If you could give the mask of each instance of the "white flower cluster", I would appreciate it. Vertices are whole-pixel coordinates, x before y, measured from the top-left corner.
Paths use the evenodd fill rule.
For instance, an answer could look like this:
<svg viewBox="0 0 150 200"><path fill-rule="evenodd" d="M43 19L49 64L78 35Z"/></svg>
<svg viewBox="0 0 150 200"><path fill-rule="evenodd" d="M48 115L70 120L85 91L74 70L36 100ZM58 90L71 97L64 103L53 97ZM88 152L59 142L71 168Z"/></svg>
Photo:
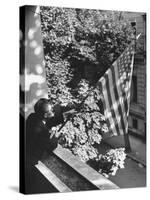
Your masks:
<svg viewBox="0 0 150 200"><path fill-rule="evenodd" d="M91 159L96 158L98 153L97 151L98 150L94 148L91 144L87 143L83 145L78 145L76 146L72 149L73 153L79 157L81 161L86 162Z"/></svg>
<svg viewBox="0 0 150 200"><path fill-rule="evenodd" d="M123 148L115 148L117 149L112 149L108 151L107 151L105 155L100 155L99 158L100 167L99 172L103 174L104 176L109 177L107 176L112 175L114 176L119 168L124 168L125 161L126 157L125 149Z"/></svg>
<svg viewBox="0 0 150 200"><path fill-rule="evenodd" d="M75 115L73 119L67 122L65 126L61 129L61 132L62 136L60 142L64 147L66 147L70 148L72 152L76 155L77 155L85 161L95 158L98 154L97 150L92 146L96 143L99 144L101 143L102 137L99 132L99 131L101 128L100 122L100 118L98 114L96 113L94 117L93 114L89 113L79 113ZM82 153L82 157L81 155Z"/></svg>
<svg viewBox="0 0 150 200"><path fill-rule="evenodd" d="M80 96L81 95L85 97L88 93L89 89L89 84L87 80L83 79L79 82L78 86L79 88L78 92Z"/></svg>
<svg viewBox="0 0 150 200"><path fill-rule="evenodd" d="M79 156L82 160L86 161L94 158L98 156L98 152L97 151L94 147L93 145L97 143L98 144L100 144L102 137L101 133L107 132L107 127L104 116L100 113L100 109L96 103L98 98L96 98L99 94L97 90L96 89L96 94L95 91L91 93L91 95L87 98L80 111L74 115L72 119L70 119L60 131L61 137L59 141L63 146L70 149L74 154ZM86 96L88 91L89 91L89 85L87 81L83 80L82 80L79 85L79 95L81 100ZM56 130L58 130L57 127Z"/></svg>

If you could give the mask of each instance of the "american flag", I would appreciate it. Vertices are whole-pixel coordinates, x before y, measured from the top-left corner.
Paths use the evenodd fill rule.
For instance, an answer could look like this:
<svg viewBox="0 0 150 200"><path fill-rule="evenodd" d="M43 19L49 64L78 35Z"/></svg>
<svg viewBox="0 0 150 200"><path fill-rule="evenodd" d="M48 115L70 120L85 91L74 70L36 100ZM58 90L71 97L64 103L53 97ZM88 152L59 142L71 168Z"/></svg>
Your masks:
<svg viewBox="0 0 150 200"><path fill-rule="evenodd" d="M134 53L134 43L131 43L125 50L121 55L112 65L105 73L103 77L102 76L98 82L98 86L99 86L103 96L104 114L109 127L110 134L114 136L115 135L120 135L127 134L128 130L128 117L129 113L130 95L131 82L133 69Z"/></svg>

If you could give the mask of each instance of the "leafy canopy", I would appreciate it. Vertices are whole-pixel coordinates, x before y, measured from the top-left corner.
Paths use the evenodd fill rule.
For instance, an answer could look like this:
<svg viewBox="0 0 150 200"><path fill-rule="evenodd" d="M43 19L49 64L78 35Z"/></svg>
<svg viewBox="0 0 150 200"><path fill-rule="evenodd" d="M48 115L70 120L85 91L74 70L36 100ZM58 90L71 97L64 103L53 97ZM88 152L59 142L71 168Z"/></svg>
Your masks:
<svg viewBox="0 0 150 200"><path fill-rule="evenodd" d="M91 91L90 94L83 104L79 112L69 121L66 124L61 130L62 137L61 137L60 142L62 145L70 149L73 153L77 155L84 161L91 159L97 158L98 152L94 145L97 143L100 144L103 134L109 131L103 115L101 100L101 92L94 86L98 80L124 50L126 46L130 43L133 36L133 31L129 23L124 18L123 12L82 9L69 8L47 7L41 7L41 19L42 23L41 25L44 49L46 71L49 93L49 97L53 105L58 103L65 106L69 103L75 104L76 103L80 103L87 94ZM60 126L53 127L52 131L57 132Z"/></svg>

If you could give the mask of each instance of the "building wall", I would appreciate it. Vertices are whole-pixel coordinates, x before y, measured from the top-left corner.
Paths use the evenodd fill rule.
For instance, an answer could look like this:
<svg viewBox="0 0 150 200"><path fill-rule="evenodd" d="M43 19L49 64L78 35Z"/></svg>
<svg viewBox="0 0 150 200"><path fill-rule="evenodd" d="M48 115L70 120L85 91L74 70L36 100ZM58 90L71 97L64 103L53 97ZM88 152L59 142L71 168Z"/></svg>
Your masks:
<svg viewBox="0 0 150 200"><path fill-rule="evenodd" d="M132 81L131 98L130 112L129 121L129 129L130 133L140 136L143 138L147 137L146 136L146 52L146 14L144 13L127 13L126 17L129 21L134 22L135 20L136 24L136 30L137 34L141 33L141 35L139 39L136 44L136 51L134 64L134 68Z"/></svg>

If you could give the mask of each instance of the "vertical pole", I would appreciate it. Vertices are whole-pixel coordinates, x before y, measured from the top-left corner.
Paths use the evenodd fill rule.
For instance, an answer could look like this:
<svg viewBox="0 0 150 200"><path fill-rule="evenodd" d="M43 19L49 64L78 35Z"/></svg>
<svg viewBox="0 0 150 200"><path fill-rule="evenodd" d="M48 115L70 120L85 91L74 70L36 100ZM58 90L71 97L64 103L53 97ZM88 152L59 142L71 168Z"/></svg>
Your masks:
<svg viewBox="0 0 150 200"><path fill-rule="evenodd" d="M134 38L135 42L135 52L136 50L136 36L137 32L136 25L136 18L134 22L131 22L131 25L133 29Z"/></svg>
<svg viewBox="0 0 150 200"><path fill-rule="evenodd" d="M128 130L128 125L127 123L126 129L126 133L124 135L125 149L127 153L130 153L132 151L131 148L129 137ZM136 49L136 20L133 22L131 22L131 25L133 29L134 38L135 42L135 51ZM128 119L129 112L127 113L127 117ZM132 88L130 87L131 85L131 79L130 82L130 86L128 87ZM132 65L133 63L133 58L132 60ZM130 103L130 102L131 101L127 102Z"/></svg>
<svg viewBox="0 0 150 200"><path fill-rule="evenodd" d="M128 125L127 123L126 132L124 135L125 149L126 153L130 153L131 151L131 147L129 138L128 129Z"/></svg>
<svg viewBox="0 0 150 200"><path fill-rule="evenodd" d="M128 129L128 124L127 122L125 133L124 135L125 147L127 153L131 152L131 148L130 143ZM131 91L131 84L133 71L133 67L131 69L131 75L129 83L129 87ZM133 53L131 65L133 66L134 63L134 55ZM129 111L128 109L127 116L127 120L128 122ZM128 101L128 105L130 106L130 98ZM132 92L129 92L129 96L130 94Z"/></svg>

